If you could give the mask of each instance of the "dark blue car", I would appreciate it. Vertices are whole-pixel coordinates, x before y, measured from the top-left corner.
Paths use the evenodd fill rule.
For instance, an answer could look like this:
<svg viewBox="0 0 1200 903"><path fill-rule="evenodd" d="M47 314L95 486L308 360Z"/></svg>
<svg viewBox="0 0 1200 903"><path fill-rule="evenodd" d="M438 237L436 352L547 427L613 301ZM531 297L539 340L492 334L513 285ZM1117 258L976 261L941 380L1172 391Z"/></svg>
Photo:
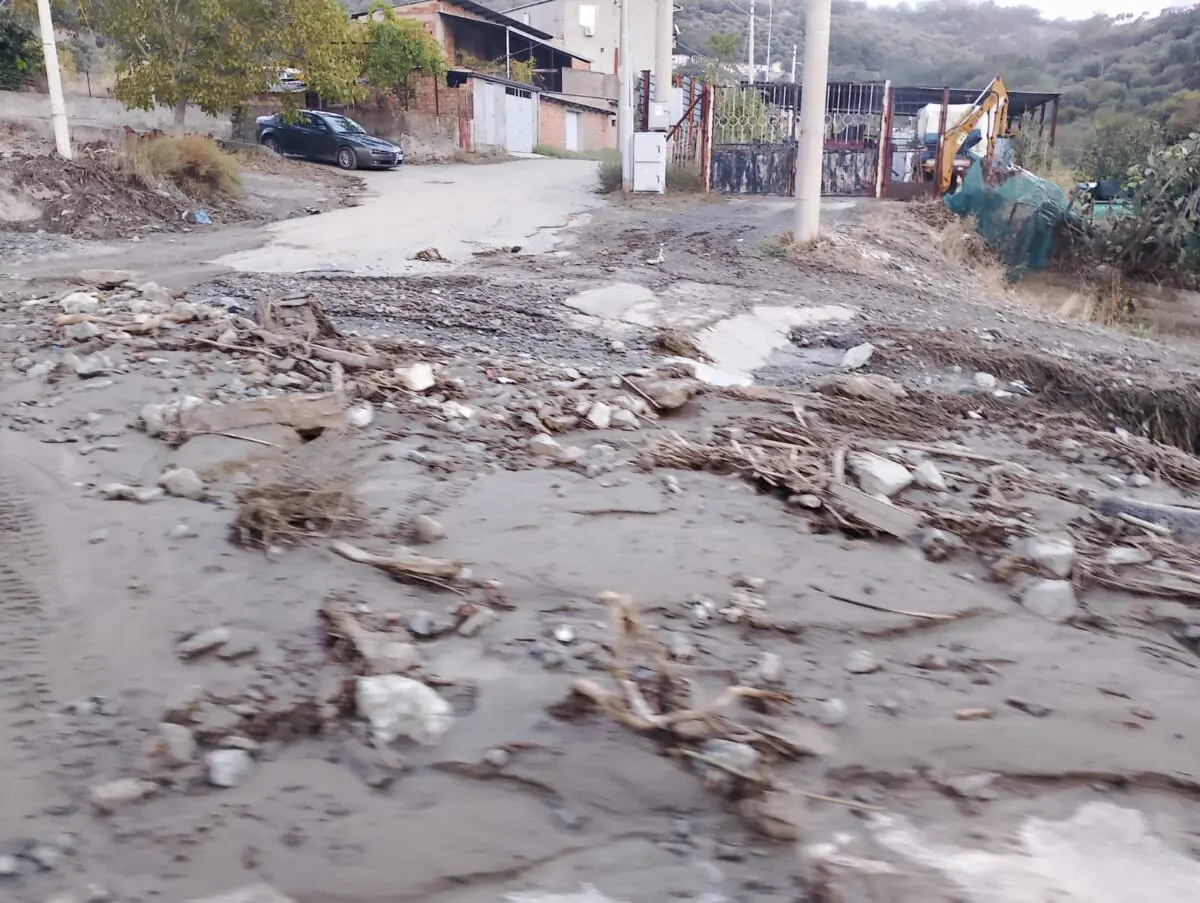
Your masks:
<svg viewBox="0 0 1200 903"><path fill-rule="evenodd" d="M302 110L295 122L288 122L279 114L257 117L257 141L274 152L336 163L342 169L351 170L359 168L392 168L404 162L403 151L391 142L370 135L357 123L345 116L329 112Z"/></svg>

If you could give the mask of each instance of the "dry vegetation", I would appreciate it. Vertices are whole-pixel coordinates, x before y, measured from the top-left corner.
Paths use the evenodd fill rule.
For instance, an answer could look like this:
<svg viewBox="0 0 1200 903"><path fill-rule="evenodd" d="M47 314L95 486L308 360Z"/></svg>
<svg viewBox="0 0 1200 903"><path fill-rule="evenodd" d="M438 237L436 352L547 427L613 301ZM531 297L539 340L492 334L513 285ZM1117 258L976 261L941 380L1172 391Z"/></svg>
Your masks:
<svg viewBox="0 0 1200 903"><path fill-rule="evenodd" d="M127 170L149 188L168 183L192 199L208 201L234 199L242 194L242 186L238 161L234 156L223 151L214 140L197 134L192 134L179 138L161 135L131 137L123 144L122 157Z"/></svg>

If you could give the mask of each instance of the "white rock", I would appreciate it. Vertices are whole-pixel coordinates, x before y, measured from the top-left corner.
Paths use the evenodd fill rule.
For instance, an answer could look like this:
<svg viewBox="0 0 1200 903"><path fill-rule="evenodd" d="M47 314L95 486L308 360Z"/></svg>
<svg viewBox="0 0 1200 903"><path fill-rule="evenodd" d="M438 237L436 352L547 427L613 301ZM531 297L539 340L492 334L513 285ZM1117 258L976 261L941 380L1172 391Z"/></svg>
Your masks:
<svg viewBox="0 0 1200 903"><path fill-rule="evenodd" d="M527 445L531 453L537 456L556 458L561 454L561 446L554 438L547 434L540 434L529 438Z"/></svg>
<svg viewBox="0 0 1200 903"><path fill-rule="evenodd" d="M229 327L220 333L216 341L218 346L227 348L238 344L239 340L239 335L236 329Z"/></svg>
<svg viewBox="0 0 1200 903"><path fill-rule="evenodd" d="M1075 545L1069 536L1062 535L1033 536L1026 541L1025 555L1029 560L1055 577L1065 578L1070 576L1076 557Z"/></svg>
<svg viewBox="0 0 1200 903"><path fill-rule="evenodd" d="M399 378L402 385L411 392L424 392L435 385L436 379L433 368L429 363L417 363L407 367L395 369L395 373Z"/></svg>
<svg viewBox="0 0 1200 903"><path fill-rule="evenodd" d="M247 779L253 770L254 762L250 754L240 749L222 749L210 751L205 757L208 771L208 781L215 786L225 788L237 787Z"/></svg>
<svg viewBox="0 0 1200 903"><path fill-rule="evenodd" d="M573 643L575 639L575 631L568 625L561 625L554 629L555 640L565 645Z"/></svg>
<svg viewBox="0 0 1200 903"><path fill-rule="evenodd" d="M913 481L913 476L904 466L875 454L863 452L856 452L847 456L847 464L856 477L863 491L872 495L881 495L889 498L910 485Z"/></svg>
<svg viewBox="0 0 1200 903"><path fill-rule="evenodd" d="M422 514L414 517L410 524L413 540L419 543L426 544L435 542L445 537L446 533L443 525L435 519L427 515Z"/></svg>
<svg viewBox="0 0 1200 903"><path fill-rule="evenodd" d="M64 328L64 333L65 337L73 341L80 342L86 341L99 335L101 331L99 327L94 323L90 322L73 323Z"/></svg>
<svg viewBox="0 0 1200 903"><path fill-rule="evenodd" d="M949 487L940 471L932 461L927 460L920 463L913 472L915 482L918 487L929 490L942 492L948 491Z"/></svg>
<svg viewBox="0 0 1200 903"><path fill-rule="evenodd" d="M31 366L26 372L26 376L35 381L43 379L51 373L58 367L59 361L55 359L50 359Z"/></svg>
<svg viewBox="0 0 1200 903"><path fill-rule="evenodd" d="M111 812L123 805L138 801L156 792L159 788L156 783L132 778L125 778L92 787L89 792L90 799L94 807L101 812Z"/></svg>
<svg viewBox="0 0 1200 903"><path fill-rule="evenodd" d="M374 420L374 410L370 403L363 402L348 409L345 414L348 425L357 429L363 429L369 426Z"/></svg>
<svg viewBox="0 0 1200 903"><path fill-rule="evenodd" d="M370 722L376 739L383 743L390 743L399 737L408 737L421 744L435 745L453 724L453 713L449 704L433 690L419 681L396 675L381 675L358 678L356 686L356 704L358 712Z"/></svg>
<svg viewBox="0 0 1200 903"><path fill-rule="evenodd" d="M195 538L198 534L194 527L184 522L175 525L167 534L168 538L174 540L179 540L191 538Z"/></svg>
<svg viewBox="0 0 1200 903"><path fill-rule="evenodd" d="M608 429L612 423L613 411L612 407L602 402L598 401L591 405L587 413L586 418L587 422L593 427L597 429Z"/></svg>
<svg viewBox="0 0 1200 903"><path fill-rule="evenodd" d="M1078 612L1079 608L1074 588L1068 580L1041 579L1030 584L1021 595L1021 603L1028 610L1056 623L1063 623L1074 617Z"/></svg>
<svg viewBox="0 0 1200 903"><path fill-rule="evenodd" d="M196 500L200 499L204 496L205 490L204 483L194 471L188 468L174 468L163 473L158 482L168 494L173 496Z"/></svg>
<svg viewBox="0 0 1200 903"><path fill-rule="evenodd" d="M625 353L627 350L627 346L623 341L617 340L613 340L610 344L611 350L615 353Z"/></svg>
<svg viewBox="0 0 1200 903"><path fill-rule="evenodd" d="M149 436L156 437L163 433L173 421L176 412L170 405L160 404L147 404L142 409L140 415L141 422L145 431Z"/></svg>
<svg viewBox="0 0 1200 903"><path fill-rule="evenodd" d="M870 343L863 343L847 350L842 357L840 365L841 369L846 370L853 370L861 368L867 363L872 356L875 349L874 345Z"/></svg>
<svg viewBox="0 0 1200 903"><path fill-rule="evenodd" d="M86 292L72 292L64 297L59 303L66 314L88 314L93 313L98 309L100 302L94 294Z"/></svg>
<svg viewBox="0 0 1200 903"><path fill-rule="evenodd" d="M1139 488L1143 488L1151 485L1152 481L1150 477L1140 473L1135 473L1129 477L1129 484L1134 487Z"/></svg>
<svg viewBox="0 0 1200 903"><path fill-rule="evenodd" d="M998 384L998 380L994 375L984 372L976 372L973 377L973 381L977 388L987 390L991 390L996 388Z"/></svg>
<svg viewBox="0 0 1200 903"><path fill-rule="evenodd" d="M612 426L623 429L632 430L640 429L640 424L638 418L632 411L624 409L618 409L613 412L612 417Z"/></svg>
<svg viewBox="0 0 1200 903"><path fill-rule="evenodd" d="M845 663L846 670L853 674L868 674L881 670L882 666L869 650L856 650L849 655Z"/></svg>
<svg viewBox="0 0 1200 903"><path fill-rule="evenodd" d="M841 698L832 698L821 701L817 707L814 716L819 723L827 727L835 727L843 724L848 716L848 706Z"/></svg>
<svg viewBox="0 0 1200 903"><path fill-rule="evenodd" d="M100 352L75 359L75 371L78 376L85 379L103 375L112 371L115 365L111 358Z"/></svg>

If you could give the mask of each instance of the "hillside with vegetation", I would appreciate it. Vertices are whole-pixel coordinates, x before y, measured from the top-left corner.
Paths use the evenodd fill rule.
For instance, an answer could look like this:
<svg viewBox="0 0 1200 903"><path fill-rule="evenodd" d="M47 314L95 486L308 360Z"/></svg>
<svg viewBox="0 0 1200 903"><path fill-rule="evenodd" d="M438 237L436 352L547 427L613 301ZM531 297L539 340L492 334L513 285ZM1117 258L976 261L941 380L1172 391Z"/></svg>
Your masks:
<svg viewBox="0 0 1200 903"><path fill-rule="evenodd" d="M871 8L862 0L834 0L830 52L830 79L850 81L889 80L896 84L983 87L995 73L1003 76L1010 89L1063 91L1062 124L1088 124L1099 115L1150 113L1166 125L1173 115L1179 129L1200 124L1200 6L1188 12L1136 20L1097 16L1083 21L1047 20L1035 9L959 0L939 0ZM707 56L723 36L737 36L738 58L744 59L748 0L681 0L679 52ZM804 0L775 0L769 14L766 0L757 4L757 63L767 65L768 23L771 38L770 61L790 70L793 43L798 44L803 61Z"/></svg>

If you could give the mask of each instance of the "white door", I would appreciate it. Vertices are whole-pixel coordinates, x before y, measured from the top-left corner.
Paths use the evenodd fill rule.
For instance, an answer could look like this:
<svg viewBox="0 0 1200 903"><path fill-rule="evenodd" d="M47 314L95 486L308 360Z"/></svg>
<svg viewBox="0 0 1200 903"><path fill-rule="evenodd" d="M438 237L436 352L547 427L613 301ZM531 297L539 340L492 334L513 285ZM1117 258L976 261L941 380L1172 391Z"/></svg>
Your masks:
<svg viewBox="0 0 1200 903"><path fill-rule="evenodd" d="M536 98L532 91L510 87L505 89L505 109L506 149L513 153L531 153L535 144L536 124Z"/></svg>
<svg viewBox="0 0 1200 903"><path fill-rule="evenodd" d="M565 150L573 152L577 152L581 149L579 145L580 113L566 110L565 117Z"/></svg>

